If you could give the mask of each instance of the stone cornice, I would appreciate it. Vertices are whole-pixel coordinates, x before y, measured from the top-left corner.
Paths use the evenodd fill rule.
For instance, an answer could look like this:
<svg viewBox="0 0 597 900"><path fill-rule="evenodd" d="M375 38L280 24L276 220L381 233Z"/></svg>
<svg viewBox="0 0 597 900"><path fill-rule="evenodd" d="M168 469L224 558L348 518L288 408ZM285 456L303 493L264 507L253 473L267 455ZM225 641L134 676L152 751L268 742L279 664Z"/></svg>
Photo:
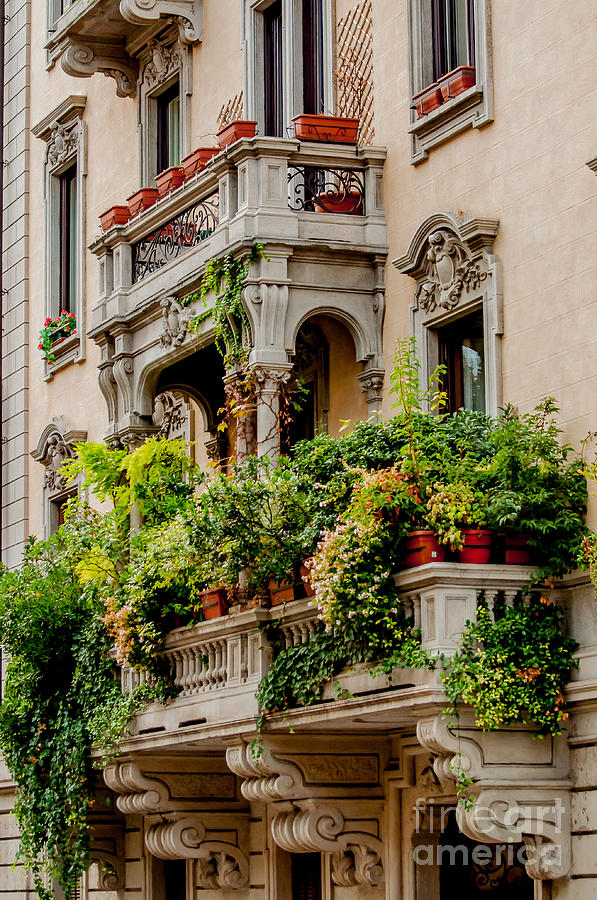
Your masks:
<svg viewBox="0 0 597 900"><path fill-rule="evenodd" d="M74 119L82 117L86 106L86 96L82 95L69 95L40 121L35 125L31 129L32 134L36 137L46 141L52 136L54 123L65 124Z"/></svg>

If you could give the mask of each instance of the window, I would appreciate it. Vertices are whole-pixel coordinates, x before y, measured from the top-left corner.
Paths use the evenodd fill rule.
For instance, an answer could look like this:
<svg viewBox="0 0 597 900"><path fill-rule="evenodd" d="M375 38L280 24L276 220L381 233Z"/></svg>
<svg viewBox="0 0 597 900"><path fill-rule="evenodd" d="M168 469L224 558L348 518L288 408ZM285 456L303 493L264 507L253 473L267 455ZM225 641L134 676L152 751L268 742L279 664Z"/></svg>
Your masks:
<svg viewBox="0 0 597 900"><path fill-rule="evenodd" d="M325 62L323 0L303 0L302 11L303 53L303 112L309 114L320 114L325 112Z"/></svg>
<svg viewBox="0 0 597 900"><path fill-rule="evenodd" d="M60 244L60 309L69 312L76 312L78 280L77 276L78 264L78 219L77 196L77 168L76 163L59 176L60 205L59 214Z"/></svg>
<svg viewBox="0 0 597 900"><path fill-rule="evenodd" d="M293 377L290 383L292 411L290 420L282 423L281 443L283 452L287 453L298 441L312 439L316 433L327 431L329 403L329 346L321 329L314 323L306 322L297 333Z"/></svg>
<svg viewBox="0 0 597 900"><path fill-rule="evenodd" d="M179 165L181 160L180 145L180 91L178 81L157 97L157 172L163 171L171 166Z"/></svg>
<svg viewBox="0 0 597 900"><path fill-rule="evenodd" d="M486 412L485 391L485 360L483 314L480 310L439 329L437 333L438 338L439 360L447 369L444 384L448 397L448 408L451 413L461 408L482 412Z"/></svg>
<svg viewBox="0 0 597 900"><path fill-rule="evenodd" d="M432 32L434 77L435 81L460 66L474 66L474 9L473 0L433 0L432 13Z"/></svg>
<svg viewBox="0 0 597 900"><path fill-rule="evenodd" d="M493 120L493 101L489 0L409 0L410 73L411 95L410 114L411 162L416 164L427 158L429 150L468 127L482 127Z"/></svg>
<svg viewBox="0 0 597 900"><path fill-rule="evenodd" d="M321 870L321 853L304 853L292 855L292 900L321 900L322 895L321 886L322 879Z"/></svg>
<svg viewBox="0 0 597 900"><path fill-rule="evenodd" d="M264 12L264 75L265 97L265 134L272 136L283 136L284 125L283 104L283 51L282 4L281 0L277 0Z"/></svg>

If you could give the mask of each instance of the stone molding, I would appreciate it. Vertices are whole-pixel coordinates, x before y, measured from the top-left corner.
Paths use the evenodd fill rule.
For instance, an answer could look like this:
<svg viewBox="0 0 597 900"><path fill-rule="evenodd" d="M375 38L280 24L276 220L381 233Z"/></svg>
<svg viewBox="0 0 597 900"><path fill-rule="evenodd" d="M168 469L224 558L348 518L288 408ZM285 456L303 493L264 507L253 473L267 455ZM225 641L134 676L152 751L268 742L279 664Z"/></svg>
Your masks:
<svg viewBox="0 0 597 900"><path fill-rule="evenodd" d="M215 833L223 831L219 821L216 828L212 822L209 830L202 817L195 814L181 814L174 816L169 816L149 825L145 835L145 844L151 854L161 859L197 859L198 886L205 889L220 889L236 890L244 888L249 881L249 862L245 853L235 844L215 839Z"/></svg>
<svg viewBox="0 0 597 900"><path fill-rule="evenodd" d="M179 28L180 40L184 43L191 44L202 40L202 0L120 0L120 12L123 18L128 22L139 25L147 25L165 17L174 17L177 21Z"/></svg>
<svg viewBox="0 0 597 900"><path fill-rule="evenodd" d="M74 457L73 443L87 440L87 432L71 430L62 432L59 426L51 422L44 430L35 449L31 451L31 455L34 460L41 463L45 467L44 480L44 487L52 499L70 489L65 476L60 470L63 463Z"/></svg>
<svg viewBox="0 0 597 900"><path fill-rule="evenodd" d="M499 221L458 212L446 211L433 214L424 220L415 233L406 252L392 262L397 269L415 280L416 286L410 308L412 333L417 340L417 349L421 360L422 378L425 383L439 361L437 328L447 324L468 313L482 310L486 352L485 367L486 371L485 398L486 412L496 416L502 404L501 337L503 333L503 306L501 265L492 250L499 228Z"/></svg>
<svg viewBox="0 0 597 900"><path fill-rule="evenodd" d="M455 781L461 771L471 780L470 795L473 802L469 804L458 803L456 812L458 824L462 831L474 840L492 843L526 843L528 861L526 869L534 880L566 878L571 864L571 803L566 738L544 738L549 743L542 758L533 750L531 729L504 729L496 733L483 733L466 719L452 726L440 715L419 720L417 724L417 736L421 745L434 754L434 770L441 783ZM522 760L513 766L514 758Z"/></svg>

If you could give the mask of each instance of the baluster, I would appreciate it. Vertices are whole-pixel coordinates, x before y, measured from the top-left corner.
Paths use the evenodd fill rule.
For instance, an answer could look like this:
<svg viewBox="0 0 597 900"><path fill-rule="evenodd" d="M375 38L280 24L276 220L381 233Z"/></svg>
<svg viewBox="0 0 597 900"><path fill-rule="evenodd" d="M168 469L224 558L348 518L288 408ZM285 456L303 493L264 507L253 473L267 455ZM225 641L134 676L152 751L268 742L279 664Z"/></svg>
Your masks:
<svg viewBox="0 0 597 900"><path fill-rule="evenodd" d="M489 611L491 617L495 622L495 605L499 594L498 590L485 590L485 599L488 611Z"/></svg>
<svg viewBox="0 0 597 900"><path fill-rule="evenodd" d="M222 686L226 685L228 677L227 660L227 642L224 640L219 641L221 656L219 675L219 681Z"/></svg>
<svg viewBox="0 0 597 900"><path fill-rule="evenodd" d="M402 600L402 604L404 611L406 619L414 618L414 601L413 597L409 595L410 596L405 596Z"/></svg>
<svg viewBox="0 0 597 900"><path fill-rule="evenodd" d="M505 603L506 607L512 607L519 591L515 589L514 590L510 589L504 591Z"/></svg>
<svg viewBox="0 0 597 900"><path fill-rule="evenodd" d="M191 658L189 682L189 693L195 693L198 691L200 683L201 658L200 654L199 647L196 645L190 648Z"/></svg>
<svg viewBox="0 0 597 900"><path fill-rule="evenodd" d="M211 643L207 645L208 663L208 668L206 677L207 687L211 691L215 681L215 656L214 645Z"/></svg>
<svg viewBox="0 0 597 900"><path fill-rule="evenodd" d="M421 628L421 598L419 594L414 594L412 600L413 600L414 616L414 627L417 629Z"/></svg>
<svg viewBox="0 0 597 900"><path fill-rule="evenodd" d="M199 659L198 682L198 689L204 692L207 688L207 649L205 645L202 644L198 646Z"/></svg>
<svg viewBox="0 0 597 900"><path fill-rule="evenodd" d="M218 688L219 686L222 662L222 649L219 641L215 641L213 645L214 653L213 683L213 688Z"/></svg>

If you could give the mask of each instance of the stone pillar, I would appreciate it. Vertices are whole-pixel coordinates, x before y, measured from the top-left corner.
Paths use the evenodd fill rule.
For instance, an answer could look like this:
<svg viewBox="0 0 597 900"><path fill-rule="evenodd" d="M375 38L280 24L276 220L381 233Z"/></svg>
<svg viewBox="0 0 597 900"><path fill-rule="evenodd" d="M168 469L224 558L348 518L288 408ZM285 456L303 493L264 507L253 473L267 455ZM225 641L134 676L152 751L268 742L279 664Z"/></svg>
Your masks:
<svg viewBox="0 0 597 900"><path fill-rule="evenodd" d="M229 419L235 421L236 433L236 451L235 455L237 463L242 463L247 457L255 452L256 429L255 418L256 410L254 392L249 386L247 374L236 369L224 375L224 383L230 409Z"/></svg>
<svg viewBox="0 0 597 900"><path fill-rule="evenodd" d="M384 373L383 369L367 369L358 375L361 391L366 394L369 413L369 417L376 417L381 410L383 393Z"/></svg>
<svg viewBox="0 0 597 900"><path fill-rule="evenodd" d="M266 367L258 366L254 368L256 384L257 410L257 453L259 457L267 456L274 461L280 455L280 390L290 377L291 364L279 364Z"/></svg>

